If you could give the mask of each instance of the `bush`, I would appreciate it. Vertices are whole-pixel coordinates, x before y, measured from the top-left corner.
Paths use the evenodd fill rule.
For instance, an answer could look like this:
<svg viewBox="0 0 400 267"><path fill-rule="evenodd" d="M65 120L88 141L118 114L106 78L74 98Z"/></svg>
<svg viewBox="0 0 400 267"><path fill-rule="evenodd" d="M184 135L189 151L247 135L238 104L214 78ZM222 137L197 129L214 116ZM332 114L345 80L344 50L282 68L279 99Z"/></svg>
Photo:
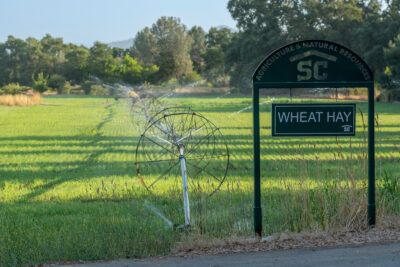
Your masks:
<svg viewBox="0 0 400 267"><path fill-rule="evenodd" d="M72 89L74 88L72 87L70 82L66 82L63 88L62 89L61 93L64 94L70 94Z"/></svg>
<svg viewBox="0 0 400 267"><path fill-rule="evenodd" d="M225 73L224 75L222 70L217 68L218 69L213 69L208 71L205 73L205 77L206 77L208 82L211 82L214 86L215 87L225 87L229 86L230 80L230 76L226 74Z"/></svg>
<svg viewBox="0 0 400 267"><path fill-rule="evenodd" d="M380 102L387 102L400 101L400 89L385 89L387 90L382 90L381 94L378 96L377 101Z"/></svg>
<svg viewBox="0 0 400 267"><path fill-rule="evenodd" d="M85 83L84 81L82 85L81 83L81 88L84 92L87 95L91 94L93 82L89 81L85 81Z"/></svg>
<svg viewBox="0 0 400 267"><path fill-rule="evenodd" d="M101 85L93 85L91 89L91 93L97 95L107 95L109 92L110 91Z"/></svg>
<svg viewBox="0 0 400 267"><path fill-rule="evenodd" d="M49 78L47 82L47 86L53 89L53 90L57 90L58 93L61 94L63 89L66 82L64 77L58 74L54 74Z"/></svg>
<svg viewBox="0 0 400 267"><path fill-rule="evenodd" d="M159 79L157 75L159 70L159 67L155 65L150 65L152 66L147 66L143 69L142 74L142 78L146 81L147 81L151 83L155 83L159 81Z"/></svg>
<svg viewBox="0 0 400 267"><path fill-rule="evenodd" d="M32 88L25 86L20 86L19 83L11 83L4 86L0 89L0 94L8 94L13 95L18 94L22 94L26 92Z"/></svg>
<svg viewBox="0 0 400 267"><path fill-rule="evenodd" d="M210 87L213 87L213 84L209 82L206 82L204 85L204 86L212 88Z"/></svg>
<svg viewBox="0 0 400 267"><path fill-rule="evenodd" d="M164 85L164 87L171 89L174 89L180 87L180 85L177 79L175 78L171 78L171 79L167 81Z"/></svg>
<svg viewBox="0 0 400 267"><path fill-rule="evenodd" d="M39 73L37 79L38 80L34 80L33 85L34 86L32 86L34 90L42 93L48 90L47 83L47 77L44 77L43 73Z"/></svg>
<svg viewBox="0 0 400 267"><path fill-rule="evenodd" d="M200 83L203 79L200 74L194 71L187 74L183 78L183 83L185 84Z"/></svg>
<svg viewBox="0 0 400 267"><path fill-rule="evenodd" d="M76 94L81 95L85 94L84 90L80 87L73 87L72 89L71 87L70 94Z"/></svg>

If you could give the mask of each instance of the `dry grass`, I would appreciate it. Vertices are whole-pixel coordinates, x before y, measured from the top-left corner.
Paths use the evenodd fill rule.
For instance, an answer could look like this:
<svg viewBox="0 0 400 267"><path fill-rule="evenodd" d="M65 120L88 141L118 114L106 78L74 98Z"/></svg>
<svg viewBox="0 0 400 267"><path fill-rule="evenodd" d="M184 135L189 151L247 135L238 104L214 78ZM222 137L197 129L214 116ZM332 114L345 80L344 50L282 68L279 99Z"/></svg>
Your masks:
<svg viewBox="0 0 400 267"><path fill-rule="evenodd" d="M41 96L39 93L35 93L31 96L22 94L12 95L4 95L0 96L0 105L13 106L29 106L34 105L41 104Z"/></svg>
<svg viewBox="0 0 400 267"><path fill-rule="evenodd" d="M344 229L344 230L332 232L322 232L312 233L308 232L298 233L292 233L288 232L276 234L261 239L255 238L237 238L221 240L215 240L211 239L208 241L203 237L199 239L192 237L184 237L182 241L178 243L171 253L174 256L184 257L198 255L210 255L265 251L288 249L322 248L330 247L357 246L367 244L380 243L399 242L400 238L400 227L397 225L389 227L366 228L358 231Z"/></svg>

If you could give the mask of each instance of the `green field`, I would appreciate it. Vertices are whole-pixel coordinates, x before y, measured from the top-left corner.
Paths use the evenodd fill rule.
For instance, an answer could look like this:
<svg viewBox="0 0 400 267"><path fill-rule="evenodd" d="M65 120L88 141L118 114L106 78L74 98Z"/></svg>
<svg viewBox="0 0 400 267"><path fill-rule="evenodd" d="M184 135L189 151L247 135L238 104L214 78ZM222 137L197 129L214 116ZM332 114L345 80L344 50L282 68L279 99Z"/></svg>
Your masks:
<svg viewBox="0 0 400 267"><path fill-rule="evenodd" d="M158 197L149 195L138 180L135 163L135 151L140 134L134 125L127 100L105 102L107 98L75 96L65 97L54 96L44 98L45 105L26 107L0 107L0 266L16 266L68 260L88 260L143 257L168 253L187 234L172 229L153 210L158 209L175 224L182 224L184 219L181 193L167 190L181 177L168 176L162 181L163 189L156 192ZM357 115L357 137L275 138L270 137L270 104L261 105L261 140L263 231L265 235L283 231L319 231L366 226L366 145L361 113ZM229 97L192 96L188 97L171 97L166 100L170 105L190 106L218 126L230 148L230 168L227 179L218 192L209 199L202 190L191 188L191 206L194 225L192 233L221 238L253 235L252 210L253 206L252 151L252 109L236 112L251 105L251 97ZM400 216L400 104L376 103L378 126L376 130L376 147L378 222L388 216ZM366 121L367 103L357 102L357 107L362 110ZM203 177L196 181L199 189L208 182ZM216 160L210 167L224 164ZM286 98L278 102L288 102Z"/></svg>

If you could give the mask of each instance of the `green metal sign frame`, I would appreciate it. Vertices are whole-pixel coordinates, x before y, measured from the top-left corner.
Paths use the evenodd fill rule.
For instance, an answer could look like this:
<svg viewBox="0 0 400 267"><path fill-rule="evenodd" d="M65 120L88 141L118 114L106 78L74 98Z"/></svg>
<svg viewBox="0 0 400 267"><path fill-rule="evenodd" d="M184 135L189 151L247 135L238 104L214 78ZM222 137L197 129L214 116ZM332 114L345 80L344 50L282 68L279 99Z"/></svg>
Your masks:
<svg viewBox="0 0 400 267"><path fill-rule="evenodd" d="M332 42L321 40L305 40L286 45L278 49L265 58L258 67L253 75L253 122L254 168L254 227L256 235L262 236L262 217L260 179L261 175L260 166L260 120L259 101L260 89L295 88L348 88L363 87L368 89L368 198L367 221L369 226L375 225L376 221L375 186L374 106L374 82L373 73L365 62L354 52L338 44Z"/></svg>

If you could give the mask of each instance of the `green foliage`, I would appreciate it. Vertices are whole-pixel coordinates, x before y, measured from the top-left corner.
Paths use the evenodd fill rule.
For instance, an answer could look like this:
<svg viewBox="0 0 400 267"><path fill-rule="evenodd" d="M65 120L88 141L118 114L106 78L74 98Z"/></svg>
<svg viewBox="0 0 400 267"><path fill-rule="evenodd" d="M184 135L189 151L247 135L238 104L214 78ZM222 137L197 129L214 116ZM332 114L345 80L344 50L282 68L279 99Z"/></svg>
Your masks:
<svg viewBox="0 0 400 267"><path fill-rule="evenodd" d="M204 79L201 76L201 75L194 71L187 73L183 78L183 83L185 84L189 84L198 83L202 81Z"/></svg>
<svg viewBox="0 0 400 267"><path fill-rule="evenodd" d="M13 95L18 94L22 94L26 92L32 88L25 86L21 86L20 84L16 83L12 83L4 86L0 89L0 94L9 94Z"/></svg>
<svg viewBox="0 0 400 267"><path fill-rule="evenodd" d="M137 60L136 60L128 55L125 55L124 59L123 64L122 76L124 81L131 84L135 84L141 82L142 80L142 75L143 67L138 64Z"/></svg>
<svg viewBox="0 0 400 267"><path fill-rule="evenodd" d="M10 62L9 55L6 49L7 49L6 45L2 43L0 43L0 86L4 85L10 82L9 79L10 73L9 64Z"/></svg>
<svg viewBox="0 0 400 267"><path fill-rule="evenodd" d="M206 43L207 47L214 47L218 46L225 50L230 44L231 43L233 34L229 28L225 28L225 27L218 29L215 27L211 27L209 31L206 35Z"/></svg>
<svg viewBox="0 0 400 267"><path fill-rule="evenodd" d="M287 43L303 39L321 39L333 41L349 47L365 59L375 74L384 71L386 64L383 54L383 49L387 44L397 33L400 27L399 6L394 3L388 6L377 1L341 1L337 0L327 1L308 1L294 2L257 0L252 1L236 0L229 0L228 8L240 31L232 40L232 44L228 46L226 66L230 68L231 84L244 90L251 88L251 80L245 77L251 77L252 73L262 59L272 51Z"/></svg>
<svg viewBox="0 0 400 267"><path fill-rule="evenodd" d="M40 50L40 44L34 38L29 38L25 41L20 39L9 36L3 47L3 56L2 60L5 68L1 68L0 70L3 74L0 75L0 76L7 77L3 82L8 83L19 83L22 85L31 85L32 79L35 75L35 73L39 72L42 64L46 62L40 60L41 55Z"/></svg>
<svg viewBox="0 0 400 267"><path fill-rule="evenodd" d="M206 50L206 34L202 28L197 26L193 26L188 32L193 41L190 51L190 57L192 61L194 71L201 73L204 71L205 65L204 55Z"/></svg>
<svg viewBox="0 0 400 267"><path fill-rule="evenodd" d="M228 86L229 83L229 79L226 66L225 64L226 60L226 51L231 43L233 33L229 29L225 28L219 29L212 27L209 31L206 36L206 40L207 48L204 55L204 59L206 64L204 75L207 79L211 83L218 87Z"/></svg>
<svg viewBox="0 0 400 267"><path fill-rule="evenodd" d="M115 97L117 97L117 98L123 95L124 95L124 89L118 86L112 86L108 88L108 95Z"/></svg>
<svg viewBox="0 0 400 267"><path fill-rule="evenodd" d="M169 79L172 77L178 78L192 71L192 62L190 56L191 45L193 41L188 32L185 25L181 24L179 19L172 17L162 17L150 28L146 28L137 34L134 41L133 53L143 62L146 64L154 64L159 66L159 78L165 80Z"/></svg>
<svg viewBox="0 0 400 267"><path fill-rule="evenodd" d="M224 64L225 60L225 56L222 47L218 45L218 46L209 47L206 52L204 58L205 56L206 66L206 71L214 70L215 69L222 72L223 73L225 65Z"/></svg>
<svg viewBox="0 0 400 267"><path fill-rule="evenodd" d="M92 86L95 84L91 81L88 80L86 81L81 84L81 88L87 96L88 95L92 93Z"/></svg>
<svg viewBox="0 0 400 267"><path fill-rule="evenodd" d="M400 89L396 89L392 88L393 89L384 89L382 90L380 95L378 96L377 101L382 102L387 102L400 101Z"/></svg>
<svg viewBox="0 0 400 267"><path fill-rule="evenodd" d="M105 44L99 42L95 42L95 44L89 49L90 53L88 59L88 69L90 74L95 76L101 79L108 80L106 81L114 80L116 73L116 67L115 60L112 54L112 49Z"/></svg>
<svg viewBox="0 0 400 267"><path fill-rule="evenodd" d="M161 17L150 27L146 27L135 36L133 47L129 50L114 48L98 41L91 48L63 43L62 38L55 38L48 34L41 39L28 38L24 40L9 36L5 42L0 44L0 87L12 83L18 83L24 86L34 86L40 91L46 90L46 83L34 79L42 73L45 78L60 74L73 85L80 84L94 76L107 83L115 83L121 81L132 84L141 84L145 82L159 84L173 78L180 80L194 70L216 86L225 86L229 84L242 92L250 92L252 74L259 62L269 53L284 44L302 39L322 39L337 42L346 46L358 53L370 66L379 82L385 89L394 90L390 94L397 99L398 94L395 89L399 87L399 48L400 8L397 0L386 3L375 1L341 1L337 0L321 1L304 1L296 2L257 0L252 1L238 0L230 0L227 7L233 18L237 23L238 32L233 32L229 29L212 27L206 33L201 27L193 26L189 31L179 18L169 17Z"/></svg>
<svg viewBox="0 0 400 267"><path fill-rule="evenodd" d="M382 185L380 188L380 193L386 197L392 199L400 197L400 177L396 177L385 170L384 171L382 178L381 176L381 181Z"/></svg>
<svg viewBox="0 0 400 267"><path fill-rule="evenodd" d="M91 94L98 95L103 95L101 96L108 95L109 92L110 91L101 85L93 85L91 88Z"/></svg>
<svg viewBox="0 0 400 267"><path fill-rule="evenodd" d="M157 76L157 75L159 71L159 67L155 65L151 65L151 66L144 67L143 71L142 72L142 80L143 80L148 83L150 82L152 83L156 83L159 79Z"/></svg>
<svg viewBox="0 0 400 267"><path fill-rule="evenodd" d="M67 81L62 89L61 94L70 94L73 88L71 85L72 84L68 81Z"/></svg>
<svg viewBox="0 0 400 267"><path fill-rule="evenodd" d="M384 57L388 65L384 71L378 75L378 80L382 85L385 89L381 95L379 100L391 102L394 101L400 101L400 33L394 39L389 42L388 47L384 49Z"/></svg>
<svg viewBox="0 0 400 267"><path fill-rule="evenodd" d="M44 76L44 74L43 73L39 73L37 76L37 79L33 81L33 85L32 87L35 91L40 92L44 92L48 90L47 82L48 78Z"/></svg>
<svg viewBox="0 0 400 267"><path fill-rule="evenodd" d="M84 47L80 47L70 44L67 50L65 57L65 63L63 68L63 72L66 78L77 83L83 82L84 80L88 78L88 72L89 74L88 65L89 50Z"/></svg>
<svg viewBox="0 0 400 267"><path fill-rule="evenodd" d="M61 94L66 82L64 77L58 74L51 75L47 82L47 86L55 90L60 94Z"/></svg>
<svg viewBox="0 0 400 267"><path fill-rule="evenodd" d="M179 79L173 78L170 79L165 83L162 85L166 88L173 89L177 88L181 86L178 80Z"/></svg>
<svg viewBox="0 0 400 267"><path fill-rule="evenodd" d="M229 85L224 83L220 81L223 81L223 77L226 76L224 69L225 69L225 55L221 47L221 46L218 45L213 47L207 48L205 55L206 68L204 74L208 81L212 83L217 86L226 86Z"/></svg>
<svg viewBox="0 0 400 267"><path fill-rule="evenodd" d="M168 17L162 17L153 24L137 34L134 47L130 50L108 47L105 43L96 42L90 49L72 44L64 44L61 38L55 38L48 34L40 40L29 38L24 41L10 36L5 43L0 43L0 86L12 83L18 83L32 86L38 91L43 92L50 88L55 89L60 93L63 89L62 82L60 76L64 77L74 85L83 83L92 76L108 83L113 83L121 81L132 84L141 84L145 82L156 83L174 78L180 79L192 71L192 65L197 73L202 73L206 68L205 54L206 50L206 34L201 27L192 27L189 32L186 27L178 18ZM221 42L225 43L217 30L211 30L210 39L212 43Z"/></svg>
<svg viewBox="0 0 400 267"><path fill-rule="evenodd" d="M388 69L385 74L386 74L392 78L395 79L399 80L399 85L400 83L400 34L395 38L389 42L388 48L386 48L384 52L385 58L388 64ZM400 89L400 84L399 87Z"/></svg>

